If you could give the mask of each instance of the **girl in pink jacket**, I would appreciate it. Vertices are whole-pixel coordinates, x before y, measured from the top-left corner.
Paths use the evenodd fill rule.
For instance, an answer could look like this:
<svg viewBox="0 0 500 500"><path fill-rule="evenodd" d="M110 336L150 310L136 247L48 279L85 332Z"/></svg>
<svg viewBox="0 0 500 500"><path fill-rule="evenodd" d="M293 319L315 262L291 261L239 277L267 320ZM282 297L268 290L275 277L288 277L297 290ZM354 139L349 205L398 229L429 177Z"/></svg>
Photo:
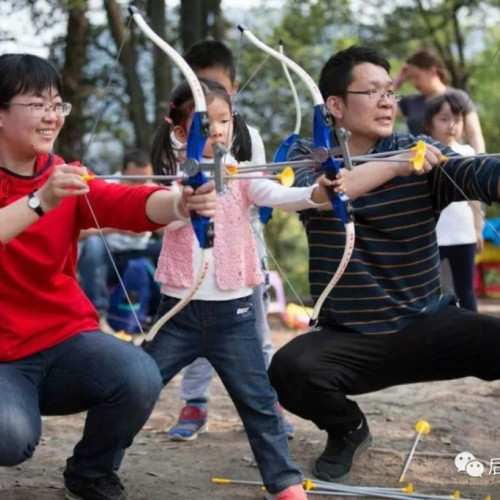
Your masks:
<svg viewBox="0 0 500 500"><path fill-rule="evenodd" d="M263 280L248 215L251 205L266 205L292 212L317 206L328 198L324 187L330 182L321 180L322 187L287 188L268 179L260 179L233 180L225 184L225 194L219 197L214 223L215 234L213 251L209 251L207 276L188 305L164 325L146 349L158 364L165 385L180 371L199 357L206 357L216 370L231 397L242 420L265 485L269 493L268 498L283 500L301 500L307 498L301 485L302 474L290 458L284 425L277 407L276 394L269 382L260 345L257 337L252 299L252 288ZM162 299L159 316L174 307L193 285L202 253L189 221L167 226L155 279L162 284ZM215 143L231 151L234 156L229 163L248 160L251 153L248 131L240 116L232 112L230 97L222 86L209 80L201 80L207 99L210 133L203 152L205 163L213 159ZM153 163L156 173L174 175L178 173L178 162L182 159L194 107L192 93L184 82L174 90L171 98L169 115L155 137L153 149Z"/></svg>

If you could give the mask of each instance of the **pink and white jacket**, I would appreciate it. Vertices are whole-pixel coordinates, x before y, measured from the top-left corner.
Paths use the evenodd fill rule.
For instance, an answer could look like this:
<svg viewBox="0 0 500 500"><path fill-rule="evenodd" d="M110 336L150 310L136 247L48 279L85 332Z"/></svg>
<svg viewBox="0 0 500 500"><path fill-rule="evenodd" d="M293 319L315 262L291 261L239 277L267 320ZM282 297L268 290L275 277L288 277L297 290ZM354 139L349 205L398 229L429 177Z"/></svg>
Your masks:
<svg viewBox="0 0 500 500"><path fill-rule="evenodd" d="M250 219L250 209L252 205L272 206L287 211L295 211L318 207L310 198L315 186L300 188L288 188L270 180L264 179L235 180L228 183L225 194L219 197L214 222L215 235L213 253L213 265L204 284L193 298L199 300L227 300L249 295L252 287L261 283L263 278L255 246ZM181 298L186 289L194 283L196 263L200 261L202 252L196 240L191 224L187 223L180 227L178 222L170 225L165 232L155 277L162 285L162 292L167 295Z"/></svg>

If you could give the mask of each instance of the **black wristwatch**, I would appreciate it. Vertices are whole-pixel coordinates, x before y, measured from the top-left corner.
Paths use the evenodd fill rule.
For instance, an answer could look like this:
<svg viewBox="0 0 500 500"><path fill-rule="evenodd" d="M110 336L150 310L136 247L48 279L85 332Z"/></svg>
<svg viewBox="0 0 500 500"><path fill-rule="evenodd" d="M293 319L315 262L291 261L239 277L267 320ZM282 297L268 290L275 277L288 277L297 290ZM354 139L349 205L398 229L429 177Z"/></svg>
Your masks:
<svg viewBox="0 0 500 500"><path fill-rule="evenodd" d="M42 208L39 199L34 192L33 192L28 195L28 206L40 216L40 217L44 215L45 213Z"/></svg>

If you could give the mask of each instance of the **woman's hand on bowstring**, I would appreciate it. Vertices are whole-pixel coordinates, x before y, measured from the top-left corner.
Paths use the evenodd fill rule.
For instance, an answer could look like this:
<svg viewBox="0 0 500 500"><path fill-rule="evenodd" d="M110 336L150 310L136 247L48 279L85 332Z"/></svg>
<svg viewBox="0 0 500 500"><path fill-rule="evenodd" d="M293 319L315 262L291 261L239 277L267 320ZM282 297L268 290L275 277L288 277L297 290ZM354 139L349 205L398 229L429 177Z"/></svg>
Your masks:
<svg viewBox="0 0 500 500"><path fill-rule="evenodd" d="M57 207L64 198L71 196L78 196L86 194L90 191L86 180L82 176L88 173L86 167L66 164L64 165L56 166L47 180L41 188L36 192L44 211L48 211Z"/></svg>

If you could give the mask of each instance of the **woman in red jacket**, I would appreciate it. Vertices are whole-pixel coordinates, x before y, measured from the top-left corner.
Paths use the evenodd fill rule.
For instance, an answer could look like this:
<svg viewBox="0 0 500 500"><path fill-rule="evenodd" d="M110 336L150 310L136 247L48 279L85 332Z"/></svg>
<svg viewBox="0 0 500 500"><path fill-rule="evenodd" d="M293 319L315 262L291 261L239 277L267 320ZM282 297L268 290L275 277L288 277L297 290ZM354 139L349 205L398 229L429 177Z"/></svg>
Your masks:
<svg viewBox="0 0 500 500"><path fill-rule="evenodd" d="M187 186L180 196L160 187L133 187L93 180L87 183L81 176L87 171L83 166L68 165L51 151L72 105L62 100L60 75L49 62L33 55L7 54L0 57L0 228L0 466L16 465L31 457L41 435L41 415L66 414L89 410L82 440L77 444L64 472L67 499L126 499L124 488L112 468L118 454L130 444L151 413L162 386L157 367L151 358L140 349L100 332L97 313L77 283L75 268L79 231L96 226L92 210L100 226L141 232L155 229L195 210L207 217L214 216L215 198L214 183L205 184L195 192Z"/></svg>

